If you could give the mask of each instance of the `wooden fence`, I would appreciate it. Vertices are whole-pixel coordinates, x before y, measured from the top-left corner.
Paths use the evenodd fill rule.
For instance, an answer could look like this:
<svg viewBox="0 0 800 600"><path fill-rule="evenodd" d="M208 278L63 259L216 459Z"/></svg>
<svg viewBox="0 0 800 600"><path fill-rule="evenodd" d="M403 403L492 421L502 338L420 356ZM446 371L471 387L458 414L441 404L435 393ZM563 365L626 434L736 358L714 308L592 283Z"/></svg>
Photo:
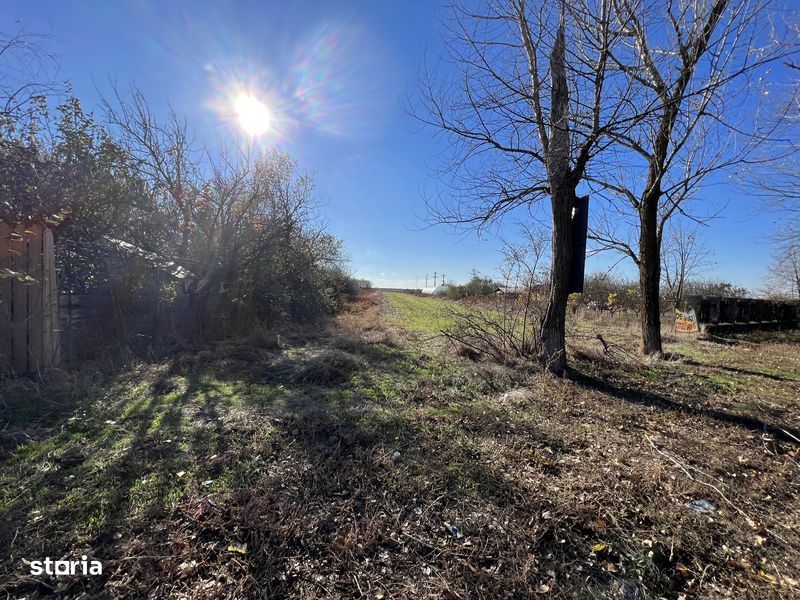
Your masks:
<svg viewBox="0 0 800 600"><path fill-rule="evenodd" d="M752 329L773 329L796 328L800 325L800 302L776 301L763 299L723 297L688 296L685 302L685 310L694 310L700 331L742 331Z"/></svg>
<svg viewBox="0 0 800 600"><path fill-rule="evenodd" d="M54 364L59 356L59 339L58 300L52 232L44 225L10 225L0 222L0 369L10 369L17 373L31 373Z"/></svg>

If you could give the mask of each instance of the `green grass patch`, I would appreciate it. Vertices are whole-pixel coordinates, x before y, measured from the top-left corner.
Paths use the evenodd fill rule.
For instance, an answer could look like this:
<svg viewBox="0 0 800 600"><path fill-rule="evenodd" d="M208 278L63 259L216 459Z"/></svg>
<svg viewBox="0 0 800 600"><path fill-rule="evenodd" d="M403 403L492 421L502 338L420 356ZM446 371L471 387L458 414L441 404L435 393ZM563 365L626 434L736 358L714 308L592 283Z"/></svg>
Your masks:
<svg viewBox="0 0 800 600"><path fill-rule="evenodd" d="M707 375L708 380L710 381L719 388L732 392L736 392L738 388L742 385L736 378L727 375L712 373Z"/></svg>
<svg viewBox="0 0 800 600"><path fill-rule="evenodd" d="M392 321L403 328L420 333L434 335L451 326L454 322L452 310L464 310L460 306L447 300L417 296L400 292L385 292L384 294L393 309Z"/></svg>

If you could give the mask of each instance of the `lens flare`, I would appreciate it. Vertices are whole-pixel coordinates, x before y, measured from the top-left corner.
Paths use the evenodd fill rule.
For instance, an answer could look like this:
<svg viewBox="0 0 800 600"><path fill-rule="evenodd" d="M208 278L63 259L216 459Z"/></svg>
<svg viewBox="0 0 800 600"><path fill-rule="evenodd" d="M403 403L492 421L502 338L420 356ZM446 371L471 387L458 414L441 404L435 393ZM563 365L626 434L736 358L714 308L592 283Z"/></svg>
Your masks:
<svg viewBox="0 0 800 600"><path fill-rule="evenodd" d="M400 84L392 58L383 50L382 41L372 38L369 32L356 24L335 21L322 24L299 40L284 40L279 51L270 52L272 59L257 61L253 57L265 55L263 49L252 50L217 48L203 65L203 86L211 92L205 104L219 119L216 124L236 140L242 131L247 134L247 143L259 148L283 144L295 151L306 135L334 136L352 139L372 136L380 131L395 101ZM236 40L236 34L210 36L216 40Z"/></svg>
<svg viewBox="0 0 800 600"><path fill-rule="evenodd" d="M320 27L301 45L297 47L290 73L290 80L294 85L292 96L293 103L303 123L327 134L352 137L371 133L394 98L392 90L397 89L387 77L387 72L393 72L393 67L380 50L380 43L361 28L340 23L329 23Z"/></svg>
<svg viewBox="0 0 800 600"><path fill-rule="evenodd" d="M234 101L234 109L238 117L240 126L252 137L257 137L267 132L270 128L272 118L269 108L262 102L252 95L243 93L237 96Z"/></svg>

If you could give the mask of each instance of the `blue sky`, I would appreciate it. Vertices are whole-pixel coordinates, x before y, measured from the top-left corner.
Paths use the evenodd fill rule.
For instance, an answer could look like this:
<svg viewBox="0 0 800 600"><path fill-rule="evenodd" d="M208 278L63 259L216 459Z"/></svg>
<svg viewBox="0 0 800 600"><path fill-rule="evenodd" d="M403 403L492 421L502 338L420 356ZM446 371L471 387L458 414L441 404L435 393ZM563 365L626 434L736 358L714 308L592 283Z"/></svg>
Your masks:
<svg viewBox="0 0 800 600"><path fill-rule="evenodd" d="M449 280L465 280L473 268L492 274L500 261L497 237L456 234L444 228L423 229L424 195L436 186L430 174L444 143L405 114L401 103L415 95L419 66L441 55L439 20L444 10L436 0L193 1L99 1L17 0L5 4L0 29L8 33L23 28L28 32L49 34L45 46L58 56L59 78L71 80L74 92L89 111L97 108L100 93L109 93L112 79L122 86L136 82L157 110L166 110L168 100L177 111L186 114L198 141L213 146L242 136L224 109L234 81L245 79L290 116L260 143L286 149L316 176L330 230L346 242L355 272L381 286L421 286L426 273L445 273ZM728 206L724 216L705 229L704 238L715 256L715 267L706 276L728 280L757 291L770 256L766 238L779 220L746 194L726 183L704 189L702 196ZM300 116L294 114L298 107L284 105L282 90L304 84L308 101ZM587 270L603 270L617 258L601 256L588 259ZM631 264L622 263L620 273L632 276ZM504 233L512 236L515 225L508 220Z"/></svg>

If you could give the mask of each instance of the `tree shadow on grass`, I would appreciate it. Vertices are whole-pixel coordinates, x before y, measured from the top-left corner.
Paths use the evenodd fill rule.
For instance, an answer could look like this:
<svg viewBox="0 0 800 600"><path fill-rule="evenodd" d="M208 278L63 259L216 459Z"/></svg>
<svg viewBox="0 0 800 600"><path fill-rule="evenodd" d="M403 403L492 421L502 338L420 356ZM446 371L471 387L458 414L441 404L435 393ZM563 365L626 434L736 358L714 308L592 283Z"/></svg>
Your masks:
<svg viewBox="0 0 800 600"><path fill-rule="evenodd" d="M290 413L275 423L275 438L283 453L269 456L272 463L288 462L286 467L255 478L220 500L220 518L205 530L207 543L233 540L248 547L247 567L233 572L241 581L258 580L258 589L236 590L245 597L292 597L315 594L325 596L357 596L360 590L382 589L402 596L412 582L418 595L440 595L450 589L466 595L489 597L517 597L530 594L547 575L534 569L516 569L517 554L548 543L530 523L532 515L540 515L542 507L530 490L465 446L455 444L447 427L438 432L432 424L423 424L383 399L366 403L356 395L332 405L322 389L304 388L311 399L294 396L287 406ZM483 422L469 431L471 437L493 437L497 413L488 408ZM558 552L573 559L584 554L588 541L578 538L559 545ZM448 520L459 524L479 545L464 545L442 524ZM531 427L521 433L535 441L557 446L553 439ZM496 522L515 523L519 535L511 539L494 528ZM197 561L219 568L219 563L196 556ZM610 577L597 569L598 586ZM424 569L433 569L440 577L426 578ZM409 574L422 573L418 581L409 581ZM196 576L211 576L208 568Z"/></svg>
<svg viewBox="0 0 800 600"><path fill-rule="evenodd" d="M679 413L690 414L712 419L722 423L738 425L759 432L767 432L784 441L796 444L800 443L800 430L781 424L769 423L755 416L744 414L731 413L720 410L679 401L673 398L643 388L634 384L629 386L603 374L596 374L573 369L571 379L577 384L587 389L597 390L621 400L636 404L655 407Z"/></svg>
<svg viewBox="0 0 800 600"><path fill-rule="evenodd" d="M59 557L73 550L66 528L82 531L93 553L104 561L104 577L91 580L77 579L59 592L59 596L141 597L156 590L162 597L194 593L208 597L356 596L364 590L382 589L399 597L408 593L431 597L456 590L460 596L519 597L530 595L548 574L519 566L530 552L546 554L557 541L564 567L585 553L590 533L578 531L563 544L554 531L544 536L531 522L548 505L480 451L482 440L502 435L508 415L488 404L452 416L443 412L419 419L425 401L448 403L426 395L419 379L432 375L433 368L417 355L381 344L343 348L340 340L335 347L357 357L346 376L310 385L303 380L319 348L291 349L282 354L244 350L209 360L180 356L166 363L139 398L110 406L80 433L87 439L86 462L49 472L29 471L26 483L46 490L46 496L35 496L33 505L51 504L45 528L29 529L30 499L12 502L7 511L35 538L18 542ZM560 441L528 424L517 424L516 433L536 444L567 452ZM28 580L9 589L15 594L30 592L46 595L49 590ZM458 523L474 543L470 547L443 525ZM608 584L609 574L591 571L599 586ZM76 475L69 487L59 484L68 473ZM115 423L107 428L98 425L106 419Z"/></svg>
<svg viewBox="0 0 800 600"><path fill-rule="evenodd" d="M301 455L325 456L350 449L360 452L379 444L393 431L407 440L412 437L384 418L379 431L365 426L357 411L346 411L346 402L335 408L349 420L327 421L330 410L316 410L328 397L315 388L293 379L291 370L276 371L259 362L266 355L258 352L222 364L215 361L205 365L181 356L169 362L140 395L128 400L87 407L87 414L75 421L62 414L62 431L16 455L15 479L22 493L4 498L3 521L22 526L0 532L0 550L5 554L35 548L45 556L59 557L69 553L78 544L94 556L109 558L103 580L63 582L58 594L67 596L88 590L99 593L107 581L124 576L130 565L141 563L143 579L153 583L151 573L162 558L170 555L169 538L174 532L167 521L182 517L173 508L218 490L212 487L205 490L198 484L201 479L226 478L235 486L248 486L260 478L247 473L253 454L270 455L269 440L263 440L263 432L271 428L282 443L297 447ZM13 593L53 591L48 587L10 571ZM227 423L226 414L237 407L234 397L241 391L245 397L238 408L251 416ZM264 419L262 412L278 407L289 415L275 420ZM146 549L148 556L120 563ZM329 386L335 391L345 386L344 379ZM209 464L212 457L226 457L224 461ZM52 467L39 468L42 460L52 462ZM344 400L357 401L355 395L343 395ZM141 548L130 545L131 538L136 538ZM61 459L71 451L70 463ZM285 482L275 480L274 485L281 488ZM40 516L31 521L34 508ZM377 360L388 360L389 351Z"/></svg>
<svg viewBox="0 0 800 600"><path fill-rule="evenodd" d="M800 383L800 379L791 377L787 377L770 373L723 365L714 365L700 362L688 357L680 355L675 355L681 358L682 362L687 365L721 370L733 373L744 375L756 376L781 382L791 382Z"/></svg>
<svg viewBox="0 0 800 600"><path fill-rule="evenodd" d="M212 387L196 378L187 378L185 389L172 389L168 378L158 376L151 382L147 390L128 402L108 400L107 406L100 404L86 407L80 418L63 415L61 432L29 448L23 447L16 457L11 458L16 467L0 464L21 474L15 484L30 490L29 494L20 494L3 505L3 521L21 524L15 531L0 531L0 553L10 554L15 542L18 552L35 547L37 555L55 557L84 552L100 558L136 527L136 521L160 518L175 499L186 492L187 484L177 473L190 470L197 456L220 448L208 443L220 439L203 436L194 428L186 428L184 410L199 397L205 399ZM95 582L76 579L69 582L60 581L59 594L71 595L86 586L96 589ZM24 580L13 591L35 590L46 591L48 587ZM214 419L214 406L198 406L205 418ZM108 565L103 580L113 575L113 565Z"/></svg>

